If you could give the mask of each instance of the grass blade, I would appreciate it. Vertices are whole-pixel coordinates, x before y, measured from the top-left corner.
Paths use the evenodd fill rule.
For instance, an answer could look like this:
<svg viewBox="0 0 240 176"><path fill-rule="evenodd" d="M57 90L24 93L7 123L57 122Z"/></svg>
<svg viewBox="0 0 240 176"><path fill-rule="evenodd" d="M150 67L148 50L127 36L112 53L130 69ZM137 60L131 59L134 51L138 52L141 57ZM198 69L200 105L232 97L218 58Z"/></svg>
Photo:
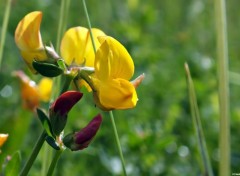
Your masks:
<svg viewBox="0 0 240 176"><path fill-rule="evenodd" d="M198 107L197 100L195 93L194 86L191 76L189 68L187 64L185 62L185 69L187 78L187 82L189 94L189 98L191 110L191 113L195 130L196 132L198 142L198 146L200 151L203 167L203 171L202 175L213 176L213 173L210 160L209 157L206 145L206 143L202 127L201 122L199 111Z"/></svg>

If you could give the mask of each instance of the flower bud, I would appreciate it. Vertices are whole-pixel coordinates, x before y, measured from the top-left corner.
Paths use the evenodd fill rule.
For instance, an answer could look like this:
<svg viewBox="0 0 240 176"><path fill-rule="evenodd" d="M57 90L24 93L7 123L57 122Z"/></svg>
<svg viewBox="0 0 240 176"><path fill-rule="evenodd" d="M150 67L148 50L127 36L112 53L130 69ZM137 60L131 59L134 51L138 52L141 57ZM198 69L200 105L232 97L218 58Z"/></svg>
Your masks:
<svg viewBox="0 0 240 176"><path fill-rule="evenodd" d="M91 121L90 121L88 125L84 128L81 131L69 134L68 135L64 137L63 141L64 145L73 151L81 150L88 147L89 143L91 142L93 138L96 134L102 122L102 118L100 114L99 114Z"/></svg>
<svg viewBox="0 0 240 176"><path fill-rule="evenodd" d="M67 121L67 117L68 113L71 109L81 98L83 94L77 91L68 91L59 96L58 98L51 106L49 112L50 118L50 122L52 127L53 133L57 136L59 136L65 126Z"/></svg>

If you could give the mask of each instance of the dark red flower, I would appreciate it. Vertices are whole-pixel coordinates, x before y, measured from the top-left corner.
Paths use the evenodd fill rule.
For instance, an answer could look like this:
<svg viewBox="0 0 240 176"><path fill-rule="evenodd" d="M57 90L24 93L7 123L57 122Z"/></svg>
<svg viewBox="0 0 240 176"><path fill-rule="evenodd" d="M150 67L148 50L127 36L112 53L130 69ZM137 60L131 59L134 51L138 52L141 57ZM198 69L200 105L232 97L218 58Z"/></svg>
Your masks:
<svg viewBox="0 0 240 176"><path fill-rule="evenodd" d="M80 100L83 95L83 94L77 91L67 91L58 97L58 98L51 106L49 112L49 117L52 128L53 133L57 136L61 133L65 126L67 121L67 117L68 113L75 104Z"/></svg>
<svg viewBox="0 0 240 176"><path fill-rule="evenodd" d="M89 144L92 140L96 134L102 122L102 118L100 114L99 114L91 121L90 121L88 125L80 131L78 132L72 133L63 138L63 142L65 146L69 148L73 151L81 150L88 147Z"/></svg>

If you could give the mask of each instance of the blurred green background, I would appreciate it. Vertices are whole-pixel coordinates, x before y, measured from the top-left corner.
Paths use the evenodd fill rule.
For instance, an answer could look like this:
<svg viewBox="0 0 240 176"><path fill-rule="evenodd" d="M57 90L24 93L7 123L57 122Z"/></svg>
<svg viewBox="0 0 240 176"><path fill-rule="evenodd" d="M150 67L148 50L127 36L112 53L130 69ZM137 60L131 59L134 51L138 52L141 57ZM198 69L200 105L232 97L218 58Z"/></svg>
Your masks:
<svg viewBox="0 0 240 176"><path fill-rule="evenodd" d="M106 0L88 0L87 4L92 26L101 29L121 42L127 48L135 63L135 77L142 73L146 73L146 78L137 90L139 99L135 109L120 111L114 111L115 119L119 133L127 170L130 176L178 175L200 175L202 167L195 133L190 112L186 80L184 70L184 63L188 62L193 78L197 94L201 118L211 162L215 175L218 175L219 152L218 148L219 122L216 59L216 41L214 11L214 1L204 0L179 0L175 1L163 0L120 0L116 1ZM23 70L36 82L42 77L30 74L21 58L14 41L14 32L18 23L27 13L37 10L43 11L43 18L41 28L42 38L47 43L51 41L55 46L61 1L45 0L13 0L2 64L0 72L0 133L9 133L9 138L3 147L0 156L0 166L4 161L7 155L12 155L15 151L20 150L22 157L22 163L25 163L41 131L41 125L35 115L22 108L20 96L19 81L10 74L15 70ZM100 130L88 149L77 152L66 150L59 161L54 175L63 176L68 175L75 176L79 175L92 176L121 175L121 165L108 113L102 112L104 120ZM231 148L231 166L232 172L239 172L240 158L240 132L239 83L240 61L240 30L240 13L239 8L240 2L237 0L227 1L227 13L228 25L230 81ZM91 94L85 94L84 97L72 111L65 131L67 133L85 126L91 118L100 111L93 106L93 100ZM86 20L81 1L72 0L67 20L67 27L80 26L87 26ZM52 159L43 151L48 149L47 144L41 151L29 175L34 176L44 175L42 168L44 156L46 162ZM0 1L0 26L2 23L6 1ZM48 107L44 103L41 107Z"/></svg>

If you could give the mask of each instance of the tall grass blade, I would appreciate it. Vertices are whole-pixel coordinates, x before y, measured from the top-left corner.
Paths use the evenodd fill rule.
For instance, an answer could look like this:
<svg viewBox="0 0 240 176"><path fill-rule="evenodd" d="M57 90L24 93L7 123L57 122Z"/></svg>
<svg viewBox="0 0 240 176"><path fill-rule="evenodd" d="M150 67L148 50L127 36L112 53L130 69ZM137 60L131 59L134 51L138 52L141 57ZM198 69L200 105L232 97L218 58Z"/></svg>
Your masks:
<svg viewBox="0 0 240 176"><path fill-rule="evenodd" d="M220 121L220 132L219 141L220 157L219 170L220 176L223 176L230 175L230 127L229 120L230 122L229 111L229 87L228 64L228 49L227 34L227 30L226 9L225 0L215 0L215 14L216 26L217 52L218 74L219 89Z"/></svg>
<svg viewBox="0 0 240 176"><path fill-rule="evenodd" d="M198 142L198 146L200 151L203 167L203 171L202 175L211 176L213 176L213 173L211 164L208 153L206 145L206 143L202 127L201 122L199 111L198 107L197 100L194 88L194 85L192 80L190 71L188 66L185 62L185 69L187 78L187 82L189 94L189 98L191 110L191 113L196 134Z"/></svg>

